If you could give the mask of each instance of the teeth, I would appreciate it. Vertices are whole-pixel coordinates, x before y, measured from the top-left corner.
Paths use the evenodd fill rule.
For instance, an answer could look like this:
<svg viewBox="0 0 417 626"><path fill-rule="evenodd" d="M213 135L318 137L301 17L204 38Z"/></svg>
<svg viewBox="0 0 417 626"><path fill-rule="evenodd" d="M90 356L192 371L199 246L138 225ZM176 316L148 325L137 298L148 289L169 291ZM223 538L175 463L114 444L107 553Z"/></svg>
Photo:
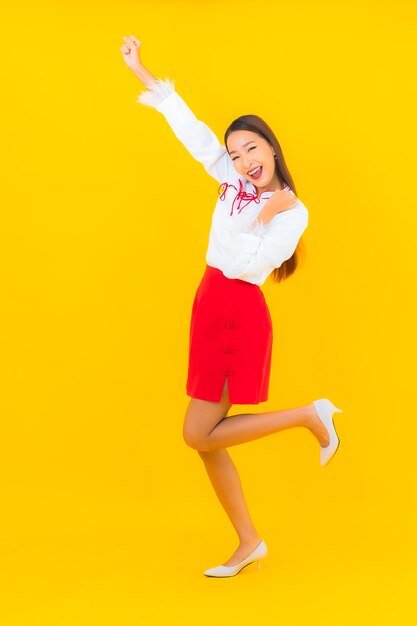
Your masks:
<svg viewBox="0 0 417 626"><path fill-rule="evenodd" d="M259 169L260 171L261 166L258 166L255 170L249 171L248 174L251 175L258 173Z"/></svg>

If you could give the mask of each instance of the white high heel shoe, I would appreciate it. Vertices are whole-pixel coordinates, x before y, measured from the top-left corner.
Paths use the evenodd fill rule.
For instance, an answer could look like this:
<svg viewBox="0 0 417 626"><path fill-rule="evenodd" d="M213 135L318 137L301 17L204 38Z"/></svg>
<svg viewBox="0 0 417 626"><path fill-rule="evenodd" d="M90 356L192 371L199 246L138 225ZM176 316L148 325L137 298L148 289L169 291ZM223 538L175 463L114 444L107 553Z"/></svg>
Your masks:
<svg viewBox="0 0 417 626"><path fill-rule="evenodd" d="M323 466L329 462L337 450L340 442L335 429L332 416L334 412L343 412L342 410L335 407L330 400L326 399L313 400L313 404L320 419L328 431L330 440L327 447L320 446L320 465Z"/></svg>
<svg viewBox="0 0 417 626"><path fill-rule="evenodd" d="M267 552L267 547L264 541L262 540L255 549L254 549L250 555L235 565L231 566L225 566L221 565L214 568L209 569L204 572L205 575L211 577L231 577L237 574L245 567L253 562L257 561L257 569L260 570L260 560L266 556Z"/></svg>

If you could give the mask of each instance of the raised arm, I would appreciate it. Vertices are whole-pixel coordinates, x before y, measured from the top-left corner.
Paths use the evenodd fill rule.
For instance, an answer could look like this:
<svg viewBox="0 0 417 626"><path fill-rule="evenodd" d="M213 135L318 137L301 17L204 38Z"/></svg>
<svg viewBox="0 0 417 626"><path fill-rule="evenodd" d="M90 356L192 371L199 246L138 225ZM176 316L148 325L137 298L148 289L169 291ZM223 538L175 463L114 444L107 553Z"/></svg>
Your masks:
<svg viewBox="0 0 417 626"><path fill-rule="evenodd" d="M125 43L120 47L124 59L127 65L141 81L146 86L156 80L156 77L151 74L143 65L140 56L140 41L132 35L123 37Z"/></svg>
<svg viewBox="0 0 417 626"><path fill-rule="evenodd" d="M138 98L138 102L154 108L163 114L174 133L193 157L202 164L207 172L221 184L236 175L232 161L227 151L210 128L195 116L188 106L175 90L173 82L168 79L162 80L151 74L144 66L140 58L140 41L132 35L124 38L125 42L121 48L125 62L147 88Z"/></svg>

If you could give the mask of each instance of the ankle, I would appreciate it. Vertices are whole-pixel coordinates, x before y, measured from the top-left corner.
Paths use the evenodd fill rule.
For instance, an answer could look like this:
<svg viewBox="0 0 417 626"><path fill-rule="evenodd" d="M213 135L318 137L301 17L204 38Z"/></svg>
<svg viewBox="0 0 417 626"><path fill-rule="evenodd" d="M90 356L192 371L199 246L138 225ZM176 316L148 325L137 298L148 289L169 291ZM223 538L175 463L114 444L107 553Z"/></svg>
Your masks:
<svg viewBox="0 0 417 626"><path fill-rule="evenodd" d="M317 413L313 404L310 404L305 407L305 415L304 420L302 425L309 429L310 430L314 430L314 429L317 424L318 418L319 420Z"/></svg>
<svg viewBox="0 0 417 626"><path fill-rule="evenodd" d="M251 533L240 535L239 536L239 542L241 546L251 546L256 545L261 541L261 537L258 535L256 531Z"/></svg>

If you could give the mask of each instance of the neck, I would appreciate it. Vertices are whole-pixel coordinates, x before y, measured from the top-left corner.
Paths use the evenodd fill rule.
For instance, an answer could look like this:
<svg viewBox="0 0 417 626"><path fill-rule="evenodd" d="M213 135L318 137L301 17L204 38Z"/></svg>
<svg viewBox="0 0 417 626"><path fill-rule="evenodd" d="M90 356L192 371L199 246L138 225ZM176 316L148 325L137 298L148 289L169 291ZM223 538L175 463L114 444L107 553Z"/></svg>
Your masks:
<svg viewBox="0 0 417 626"><path fill-rule="evenodd" d="M271 183L269 187L259 188L255 187L257 196L259 198L263 193L268 191L273 192L279 189L283 189L285 187L284 183L279 182L275 184Z"/></svg>

